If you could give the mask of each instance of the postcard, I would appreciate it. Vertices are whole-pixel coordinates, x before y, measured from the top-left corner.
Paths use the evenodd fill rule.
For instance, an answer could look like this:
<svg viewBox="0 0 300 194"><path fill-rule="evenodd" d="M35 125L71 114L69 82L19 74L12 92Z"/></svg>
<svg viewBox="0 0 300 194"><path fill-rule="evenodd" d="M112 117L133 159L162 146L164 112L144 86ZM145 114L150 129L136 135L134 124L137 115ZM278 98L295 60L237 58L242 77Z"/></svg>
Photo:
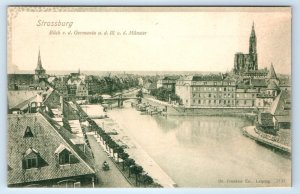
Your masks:
<svg viewBox="0 0 300 194"><path fill-rule="evenodd" d="M291 187L291 137L292 133L291 114L292 105L291 98L291 20L292 16L291 7L74 7L10 6L7 10L7 61L8 97L7 187L80 188L226 188L267 187Z"/></svg>

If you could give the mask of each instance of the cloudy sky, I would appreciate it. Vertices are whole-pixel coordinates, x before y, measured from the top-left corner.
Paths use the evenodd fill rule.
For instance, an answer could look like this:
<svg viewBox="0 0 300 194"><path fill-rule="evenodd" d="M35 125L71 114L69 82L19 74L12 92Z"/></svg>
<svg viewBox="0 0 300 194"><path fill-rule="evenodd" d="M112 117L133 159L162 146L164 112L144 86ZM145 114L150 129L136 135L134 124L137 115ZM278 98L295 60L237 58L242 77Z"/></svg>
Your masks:
<svg viewBox="0 0 300 194"><path fill-rule="evenodd" d="M33 70L36 66L39 47L41 52L43 66L47 70L78 70L117 71L223 71L232 70L234 63L234 53L239 52L248 53L250 36L252 23L254 22L257 39L257 47L259 68L269 67L272 62L276 71L282 73L291 73L291 13L289 8L192 8L170 9L170 8L146 10L135 10L129 9L125 10L104 8L96 10L86 11L80 10L76 12L71 10L60 12L49 11L45 12L28 11L9 12L10 30L8 42L8 65L16 66L21 70ZM72 27L42 26L37 26L39 20L47 22L73 22ZM146 32L146 35L121 35L107 36L103 35L105 31L126 32L133 31ZM75 31L80 32L103 32L101 35L75 35ZM48 35L51 30L60 31L60 35ZM71 32L73 35L63 35L62 32Z"/></svg>

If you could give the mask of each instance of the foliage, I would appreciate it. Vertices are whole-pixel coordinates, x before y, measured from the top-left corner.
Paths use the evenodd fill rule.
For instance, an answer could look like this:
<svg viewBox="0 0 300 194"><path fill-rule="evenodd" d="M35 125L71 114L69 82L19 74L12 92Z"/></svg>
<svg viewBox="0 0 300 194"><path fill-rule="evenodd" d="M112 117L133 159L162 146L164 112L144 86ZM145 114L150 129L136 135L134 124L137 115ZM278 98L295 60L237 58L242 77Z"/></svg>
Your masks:
<svg viewBox="0 0 300 194"><path fill-rule="evenodd" d="M139 98L143 98L143 94L142 90L143 89L139 90L136 96L137 97Z"/></svg>
<svg viewBox="0 0 300 194"><path fill-rule="evenodd" d="M166 88L160 87L160 88L153 90L152 90L150 94L154 96L159 100L165 101L168 102L170 98L171 101L175 101L179 103L181 102L181 101L180 97L173 92L172 91L172 90Z"/></svg>
<svg viewBox="0 0 300 194"><path fill-rule="evenodd" d="M101 96L95 95L89 98L89 103L94 104L102 103L103 101L103 97Z"/></svg>

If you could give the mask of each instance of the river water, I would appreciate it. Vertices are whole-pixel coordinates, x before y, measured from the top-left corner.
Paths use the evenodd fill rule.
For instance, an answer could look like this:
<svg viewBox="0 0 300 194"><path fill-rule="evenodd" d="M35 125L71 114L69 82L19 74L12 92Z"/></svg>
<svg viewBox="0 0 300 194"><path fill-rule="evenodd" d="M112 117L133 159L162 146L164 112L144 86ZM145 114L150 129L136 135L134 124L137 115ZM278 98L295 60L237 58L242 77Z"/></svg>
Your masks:
<svg viewBox="0 0 300 194"><path fill-rule="evenodd" d="M244 118L232 117L198 116L171 116L165 117L159 116L141 115L140 112L125 104L125 108L109 110L108 115L115 119L140 145L180 187L242 187L253 186L289 186L291 182L291 160L290 158L265 147L242 135L241 128L245 126L252 125L252 121Z"/></svg>

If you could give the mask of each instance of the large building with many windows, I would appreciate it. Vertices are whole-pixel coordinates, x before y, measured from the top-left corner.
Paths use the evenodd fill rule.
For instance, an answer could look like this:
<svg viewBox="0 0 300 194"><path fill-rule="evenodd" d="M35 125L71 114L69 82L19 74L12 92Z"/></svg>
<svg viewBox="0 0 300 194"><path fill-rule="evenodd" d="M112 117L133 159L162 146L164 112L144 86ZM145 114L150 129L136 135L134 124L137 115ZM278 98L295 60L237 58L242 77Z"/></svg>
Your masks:
<svg viewBox="0 0 300 194"><path fill-rule="evenodd" d="M202 75L187 76L177 79L175 93L181 98L183 106L192 108L211 107L231 107L254 108L267 108L271 106L276 97L280 94L281 90L279 86L278 87L279 80L276 75L273 65L271 65L268 75L265 79L247 78L241 77L237 78L233 76L220 74Z"/></svg>

